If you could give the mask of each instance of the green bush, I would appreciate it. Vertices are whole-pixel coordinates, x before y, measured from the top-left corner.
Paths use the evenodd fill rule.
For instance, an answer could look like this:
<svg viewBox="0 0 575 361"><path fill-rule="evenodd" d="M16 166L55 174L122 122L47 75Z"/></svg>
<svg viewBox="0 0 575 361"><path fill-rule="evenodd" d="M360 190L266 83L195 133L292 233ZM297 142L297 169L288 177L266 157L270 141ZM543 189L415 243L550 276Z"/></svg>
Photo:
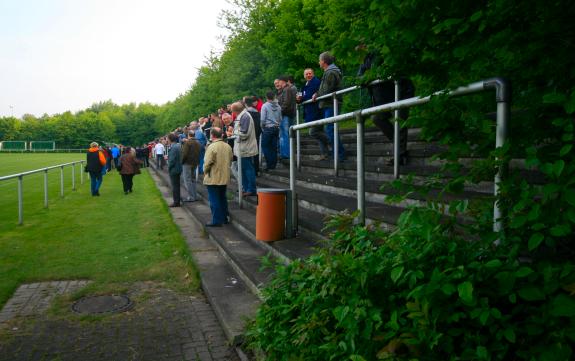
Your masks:
<svg viewBox="0 0 575 361"><path fill-rule="evenodd" d="M397 231L387 236L373 227L352 226L352 217L338 216L329 223L338 228L328 246L307 260L298 260L287 266L278 266L276 277L264 291L265 300L249 333L254 346L264 351L270 360L371 360L376 359L421 360L569 360L573 355L572 345L575 341L575 299L570 295L575 289L575 266L572 261L556 262L520 255L522 246L513 242L505 242L496 247L491 239L469 240L462 236L455 222L446 221L440 213L427 208L413 208L403 214Z"/></svg>

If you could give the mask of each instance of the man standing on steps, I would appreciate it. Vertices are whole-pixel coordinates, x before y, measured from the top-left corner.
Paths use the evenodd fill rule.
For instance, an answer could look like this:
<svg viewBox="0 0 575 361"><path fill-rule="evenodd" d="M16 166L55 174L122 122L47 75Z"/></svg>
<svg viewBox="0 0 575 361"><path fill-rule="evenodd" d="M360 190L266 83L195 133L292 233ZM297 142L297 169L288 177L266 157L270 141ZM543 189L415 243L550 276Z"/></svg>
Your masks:
<svg viewBox="0 0 575 361"><path fill-rule="evenodd" d="M278 77L281 91L278 97L278 102L281 108L282 114L282 121L280 125L280 159L289 159L290 155L289 138L289 128L294 122L294 118L296 114L296 94L293 89L288 83L288 79L286 76Z"/></svg>
<svg viewBox="0 0 575 361"><path fill-rule="evenodd" d="M259 150L260 138L262 131L260 122L261 118L260 113L256 108L258 101L257 96L247 96L249 97L244 97L243 101L245 105L246 109L252 117L256 134L256 142L258 145L258 155L254 156L253 160L255 173L257 177L260 173L259 154Z"/></svg>
<svg viewBox="0 0 575 361"><path fill-rule="evenodd" d="M241 102L232 103L231 109L233 114L236 114L237 121L234 130L234 134L240 141L236 140L234 146L234 155L241 161L242 173L241 175L243 190L242 196L256 196L256 179L253 161L253 157L258 155L258 147L255 132L254 122L250 114Z"/></svg>
<svg viewBox="0 0 575 361"><path fill-rule="evenodd" d="M302 95L297 98L298 102L304 102L313 98L311 97L318 92L321 83L320 79L315 76L313 69L308 68L304 70L304 76L306 82L302 89ZM329 139L326 135L323 129L323 125L311 127L309 132L310 136L317 140L320 148L320 160L326 160L329 156ZM304 118L305 122L310 122L321 119L320 112L317 102L313 102L304 105Z"/></svg>
<svg viewBox="0 0 575 361"><path fill-rule="evenodd" d="M188 134L188 138L183 141L182 146L182 163L184 184L188 193L188 197L183 201L188 202L194 202L197 200L196 183L194 172L199 163L200 149L201 145L195 136L195 131L189 129Z"/></svg>
<svg viewBox="0 0 575 361"><path fill-rule="evenodd" d="M368 91L372 101L372 105L375 106L393 102L395 101L395 84L394 80L386 80L384 82L368 86ZM383 112L372 116L373 122L392 143L394 140L394 123L392 120L393 113L389 112ZM400 77L398 81L399 89L399 100L410 98L415 96L415 88L412 81L408 78ZM400 127L399 153L400 157L399 163L406 166L408 159L407 149L408 131L408 127ZM358 76L364 76L366 72L380 64L381 60L375 53L369 53L366 57L358 72ZM406 120L409 114L409 108L399 109L399 119ZM392 157L385 162L391 166L395 163Z"/></svg>
<svg viewBox="0 0 575 361"><path fill-rule="evenodd" d="M277 162L277 149L279 130L279 126L282 120L280 107L278 104L273 91L269 91L266 95L267 101L262 107L261 116L262 140L262 149L266 162L266 166L265 170L272 170L276 168Z"/></svg>
<svg viewBox="0 0 575 361"><path fill-rule="evenodd" d="M342 71L334 64L335 58L328 52L322 52L319 57L319 65L324 71L318 91L312 96L313 102L318 97L332 93L341 89L342 77ZM332 98L319 100L319 107L322 112L323 118L329 118L334 116L334 107ZM331 144L332 150L334 147L334 142L335 136L333 123L326 125L326 132ZM338 134L338 157L340 161L345 160L345 150ZM341 109L342 101L342 95L337 96L338 109Z"/></svg>
<svg viewBox="0 0 575 361"><path fill-rule="evenodd" d="M180 178L182 171L182 166L181 147L178 142L179 138L175 133L170 133L168 136L170 147L168 154L168 171L170 178L172 188L173 202L169 207L181 207L180 184Z"/></svg>
<svg viewBox="0 0 575 361"><path fill-rule="evenodd" d="M206 150L204 162L204 176L203 183L207 187L212 217L211 223L207 223L205 227L218 227L228 223L228 207L226 195L227 184L230 182L230 168L233 155L232 149L227 143L222 140L222 130L217 127L212 127L210 133L211 143Z"/></svg>

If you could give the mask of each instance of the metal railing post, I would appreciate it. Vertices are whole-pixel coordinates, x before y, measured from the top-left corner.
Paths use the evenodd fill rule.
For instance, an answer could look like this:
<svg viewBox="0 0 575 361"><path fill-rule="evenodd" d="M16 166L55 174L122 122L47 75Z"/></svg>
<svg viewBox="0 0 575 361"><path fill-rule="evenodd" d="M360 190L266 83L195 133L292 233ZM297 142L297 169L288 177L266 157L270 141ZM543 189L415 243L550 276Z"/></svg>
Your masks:
<svg viewBox="0 0 575 361"><path fill-rule="evenodd" d="M334 175L336 176L338 175L339 165L339 151L338 153L339 147L339 137L338 124L337 122L333 124L333 141L334 163ZM333 116L337 116L338 114L338 105L337 98L336 94L333 94Z"/></svg>
<svg viewBox="0 0 575 361"><path fill-rule="evenodd" d="M393 142L394 156L393 155L394 163L393 161L394 167L394 178L397 179L399 178L400 144L400 137L399 114L399 109L394 109L394 138ZM394 82L395 98L395 102L399 101L400 88L399 87L399 83L396 79Z"/></svg>
<svg viewBox="0 0 575 361"><path fill-rule="evenodd" d="M295 188L296 180L296 170L294 144L294 131L291 126L289 129L290 153L290 180L291 202L291 207L292 229L290 235L294 236L297 234L298 226L299 221L297 215L298 214L297 207L297 196Z"/></svg>
<svg viewBox="0 0 575 361"><path fill-rule="evenodd" d="M73 163L72 166L72 190L74 191L76 190L75 179L75 168L76 168Z"/></svg>
<svg viewBox="0 0 575 361"><path fill-rule="evenodd" d="M296 146L297 153L296 157L297 161L297 168L299 172L301 169L301 152L300 154L301 148L301 144L300 131L298 130L296 134L296 140L297 148ZM300 107L296 105L296 124L299 125L300 123L299 108Z"/></svg>
<svg viewBox="0 0 575 361"><path fill-rule="evenodd" d="M507 137L508 129L508 124L510 113L510 104L511 92L509 84L505 79L497 78L484 81L484 88L495 88L496 92L497 109L496 124L496 149L504 146ZM504 231L503 218L503 213L499 204L500 190L499 184L503 179L507 170L505 165L502 165L498 170L494 178L494 194L495 196L493 222L493 231L497 233Z"/></svg>
<svg viewBox="0 0 575 361"><path fill-rule="evenodd" d="M48 208L48 170L46 169L44 173L44 207L47 208Z"/></svg>
<svg viewBox="0 0 575 361"><path fill-rule="evenodd" d="M365 153L364 130L364 119L361 114L361 110L356 112L357 134L356 141L357 139L357 207L359 211L358 220L358 224L365 225L366 214L365 209Z"/></svg>
<svg viewBox="0 0 575 361"><path fill-rule="evenodd" d="M60 169L60 194L63 199L64 196L64 166L61 166Z"/></svg>
<svg viewBox="0 0 575 361"><path fill-rule="evenodd" d="M243 206L243 197L242 193L243 193L242 187L243 189L242 176L242 168L241 147L241 142L239 132L236 138L238 149L237 161L238 167L237 177L238 191L238 205L241 210Z"/></svg>
<svg viewBox="0 0 575 361"><path fill-rule="evenodd" d="M80 161L80 174L81 184L84 184L84 168L83 170L84 165L84 161Z"/></svg>
<svg viewBox="0 0 575 361"><path fill-rule="evenodd" d="M18 222L20 225L23 224L23 176L19 174L18 179L18 217L19 221Z"/></svg>

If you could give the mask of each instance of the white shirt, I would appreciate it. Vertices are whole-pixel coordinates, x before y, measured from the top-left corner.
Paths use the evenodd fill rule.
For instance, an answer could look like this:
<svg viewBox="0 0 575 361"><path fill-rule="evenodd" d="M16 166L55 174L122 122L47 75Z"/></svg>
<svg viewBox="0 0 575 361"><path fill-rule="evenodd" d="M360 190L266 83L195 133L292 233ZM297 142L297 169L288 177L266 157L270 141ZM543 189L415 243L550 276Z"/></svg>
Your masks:
<svg viewBox="0 0 575 361"><path fill-rule="evenodd" d="M164 153L164 147L162 143L157 143L154 148L154 151L156 155L163 155Z"/></svg>

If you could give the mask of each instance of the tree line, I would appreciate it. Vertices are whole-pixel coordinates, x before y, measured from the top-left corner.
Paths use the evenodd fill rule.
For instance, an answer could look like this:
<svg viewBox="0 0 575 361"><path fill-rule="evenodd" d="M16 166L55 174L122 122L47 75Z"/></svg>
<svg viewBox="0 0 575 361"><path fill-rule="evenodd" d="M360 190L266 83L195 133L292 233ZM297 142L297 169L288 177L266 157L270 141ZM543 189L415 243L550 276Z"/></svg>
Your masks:
<svg viewBox="0 0 575 361"><path fill-rule="evenodd" d="M183 94L163 105L141 104L116 105L109 101L96 104L75 114L69 112L37 118L25 115L21 120L8 117L0 119L0 139L56 140L59 147L85 146L78 138L108 140L132 144L141 143L209 113L246 95L261 95L271 88L274 79L283 73L295 76L297 85L303 85L303 70L310 66L321 76L317 61L320 53L329 49L336 57L336 63L343 70L345 85L360 83L376 78L408 76L416 83L416 95L426 95L439 89L454 87L494 76L506 77L512 81L514 109L530 110L519 112L515 118L520 125L511 130L521 132L525 144L531 144L545 127L539 120L540 116L565 104L575 105L575 98L573 57L575 30L572 22L575 4L567 2L558 2L552 6L543 1L533 0L518 2L507 0L472 1L454 2L446 0L427 2L416 0L397 1L345 0L232 0L235 9L222 13L218 23L229 31L222 54L212 54L200 69L193 85ZM472 132L488 133L493 131L480 120L471 125L469 119L461 121L461 112L451 112L437 125L435 112L424 111L412 120L418 126L431 125L431 132L444 132L447 127L462 124ZM361 78L356 77L358 67L368 53L379 55L381 61ZM472 102L483 114L494 107L487 101Z"/></svg>

